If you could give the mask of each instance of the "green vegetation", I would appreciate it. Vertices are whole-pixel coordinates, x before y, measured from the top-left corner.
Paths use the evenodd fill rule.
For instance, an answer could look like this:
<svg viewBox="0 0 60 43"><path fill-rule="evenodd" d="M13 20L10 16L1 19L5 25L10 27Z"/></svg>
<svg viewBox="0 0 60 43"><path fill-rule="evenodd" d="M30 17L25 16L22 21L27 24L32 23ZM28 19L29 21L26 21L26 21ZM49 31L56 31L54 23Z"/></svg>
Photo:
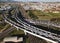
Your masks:
<svg viewBox="0 0 60 43"><path fill-rule="evenodd" d="M31 18L34 19L38 19L38 17L31 12L33 11L29 11L28 13Z"/></svg>
<svg viewBox="0 0 60 43"><path fill-rule="evenodd" d="M6 24L6 23L3 24L2 22L0 25L0 30L4 28ZM4 20L3 19L2 15L0 13L0 21Z"/></svg>
<svg viewBox="0 0 60 43"><path fill-rule="evenodd" d="M13 35L20 34L24 34L24 32L23 31L19 29L19 30L16 29L9 34Z"/></svg>
<svg viewBox="0 0 60 43"><path fill-rule="evenodd" d="M0 22L3 18L1 14L0 13Z"/></svg>
<svg viewBox="0 0 60 43"><path fill-rule="evenodd" d="M15 10L17 9L13 9L11 12L12 15L16 13Z"/></svg>
<svg viewBox="0 0 60 43"><path fill-rule="evenodd" d="M30 18L36 19L39 20L49 20L53 18L60 18L60 13L56 13L48 12L48 13L40 11L41 10L28 10L27 13L28 13Z"/></svg>
<svg viewBox="0 0 60 43"><path fill-rule="evenodd" d="M26 40L26 43L30 43L30 39L28 37Z"/></svg>
<svg viewBox="0 0 60 43"><path fill-rule="evenodd" d="M5 24L3 25L4 24L0 24L0 30L4 28Z"/></svg>
<svg viewBox="0 0 60 43"><path fill-rule="evenodd" d="M2 30L0 30L0 32L2 32L11 27L9 24L6 24Z"/></svg>
<svg viewBox="0 0 60 43"><path fill-rule="evenodd" d="M50 20L52 22L57 23L55 24L60 23L60 13L56 13L48 12L48 13L40 11L41 10L28 10L27 12L30 18L28 19L32 18L36 20L36 19L39 20ZM60 28L49 26L50 27L55 30L56 30L60 31ZM43 24L42 24L42 26L48 26Z"/></svg>
<svg viewBox="0 0 60 43"><path fill-rule="evenodd" d="M56 13L48 12L50 13L45 13L48 14L50 17L51 15L53 19L53 17L56 18L60 18L60 13Z"/></svg>

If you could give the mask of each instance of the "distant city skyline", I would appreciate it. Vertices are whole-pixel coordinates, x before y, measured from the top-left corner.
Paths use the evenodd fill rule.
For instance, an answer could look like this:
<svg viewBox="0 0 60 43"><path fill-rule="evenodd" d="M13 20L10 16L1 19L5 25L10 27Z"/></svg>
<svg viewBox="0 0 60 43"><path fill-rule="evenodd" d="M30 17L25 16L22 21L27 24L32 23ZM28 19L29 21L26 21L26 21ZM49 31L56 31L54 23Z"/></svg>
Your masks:
<svg viewBox="0 0 60 43"><path fill-rule="evenodd" d="M1 1L17 1L28 2L60 2L60 0L0 0Z"/></svg>
<svg viewBox="0 0 60 43"><path fill-rule="evenodd" d="M35 2L60 2L60 0L14 0L17 1L21 1L26 2L30 1Z"/></svg>

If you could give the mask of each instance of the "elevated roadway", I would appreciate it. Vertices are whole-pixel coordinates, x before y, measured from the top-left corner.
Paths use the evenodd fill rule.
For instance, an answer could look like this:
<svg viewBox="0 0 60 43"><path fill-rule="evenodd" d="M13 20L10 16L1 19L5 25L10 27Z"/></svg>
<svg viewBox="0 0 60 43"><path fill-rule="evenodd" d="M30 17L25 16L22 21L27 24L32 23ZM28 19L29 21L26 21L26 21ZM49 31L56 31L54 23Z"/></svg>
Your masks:
<svg viewBox="0 0 60 43"><path fill-rule="evenodd" d="M22 15L23 12L20 12L19 14L19 10L16 10L16 14L14 14L14 19L17 21L14 21L9 18L4 14L3 15L4 18L6 22L12 25L17 28L18 28L28 33L38 37L46 40L51 42L56 43L60 42L60 35L53 33L52 33L48 31L43 30L34 26L31 26L33 25L26 23L28 22L25 22L22 16L19 18L19 15ZM8 13L8 15L9 15L9 14ZM21 29L21 28L22 28L23 29Z"/></svg>

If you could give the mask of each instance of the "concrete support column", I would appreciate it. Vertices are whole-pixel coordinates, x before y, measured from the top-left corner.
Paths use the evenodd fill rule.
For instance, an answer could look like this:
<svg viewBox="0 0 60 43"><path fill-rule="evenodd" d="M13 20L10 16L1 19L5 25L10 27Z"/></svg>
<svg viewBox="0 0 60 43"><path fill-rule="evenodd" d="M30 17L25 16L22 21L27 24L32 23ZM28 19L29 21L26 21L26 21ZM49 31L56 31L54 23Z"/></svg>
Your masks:
<svg viewBox="0 0 60 43"><path fill-rule="evenodd" d="M24 30L25 35L27 35L27 32Z"/></svg>

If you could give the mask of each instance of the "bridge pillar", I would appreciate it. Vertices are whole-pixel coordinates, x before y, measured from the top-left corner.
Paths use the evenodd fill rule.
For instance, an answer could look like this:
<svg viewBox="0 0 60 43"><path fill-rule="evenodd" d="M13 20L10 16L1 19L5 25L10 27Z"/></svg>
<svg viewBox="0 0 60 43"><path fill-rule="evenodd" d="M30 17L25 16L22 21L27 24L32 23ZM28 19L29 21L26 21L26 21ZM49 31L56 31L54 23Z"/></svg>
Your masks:
<svg viewBox="0 0 60 43"><path fill-rule="evenodd" d="M27 35L27 32L24 30L25 35Z"/></svg>
<svg viewBox="0 0 60 43"><path fill-rule="evenodd" d="M17 32L19 30L17 27Z"/></svg>
<svg viewBox="0 0 60 43"><path fill-rule="evenodd" d="M13 26L12 23L11 26Z"/></svg>

